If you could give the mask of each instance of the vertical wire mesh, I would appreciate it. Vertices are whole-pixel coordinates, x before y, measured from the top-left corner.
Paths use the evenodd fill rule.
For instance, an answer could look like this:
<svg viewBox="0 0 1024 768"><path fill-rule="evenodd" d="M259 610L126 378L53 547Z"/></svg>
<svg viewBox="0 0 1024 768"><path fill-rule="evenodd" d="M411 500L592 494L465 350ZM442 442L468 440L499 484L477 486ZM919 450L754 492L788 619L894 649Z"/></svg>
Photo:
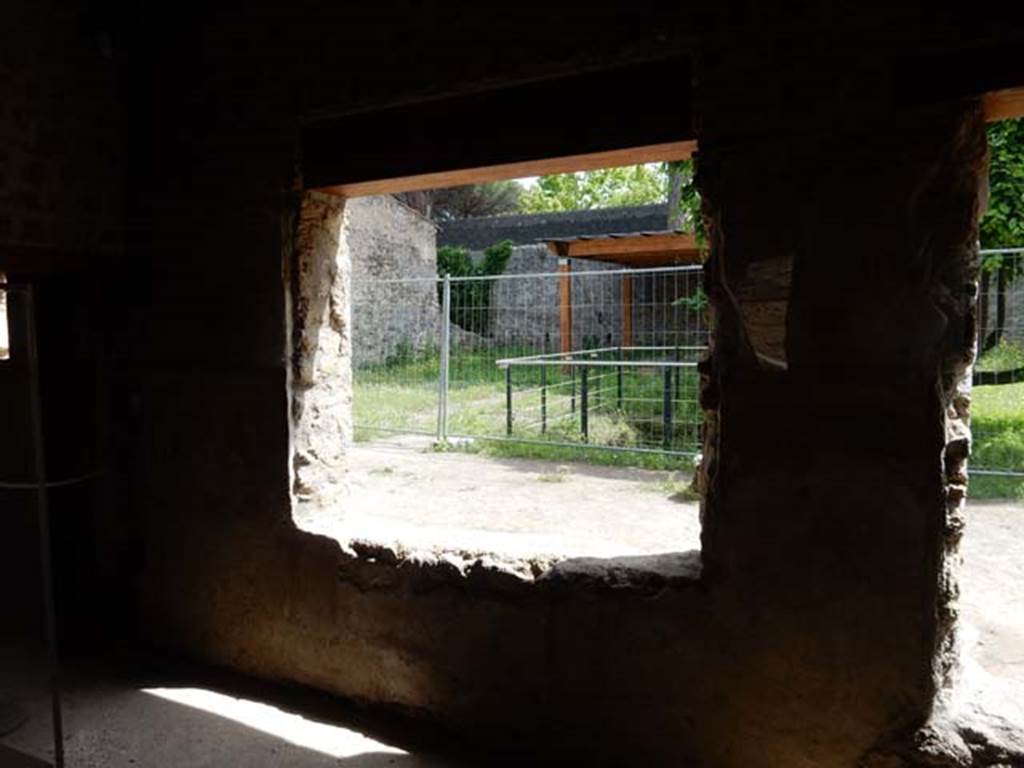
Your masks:
<svg viewBox="0 0 1024 768"><path fill-rule="evenodd" d="M447 403L444 434L453 437L507 439L689 454L699 450L701 428L696 363L708 341L700 268L688 267L653 270L628 270L578 261L567 276L556 272L450 279ZM382 432L438 435L440 406L443 280L413 279L353 281L353 342L356 437L361 440ZM978 305L979 335L972 410L973 470L1024 474L1024 253L1012 250L984 251ZM567 280L570 322L565 323L561 283ZM532 361L533 356L560 356L559 363ZM512 359L510 373L497 363Z"/></svg>
<svg viewBox="0 0 1024 768"><path fill-rule="evenodd" d="M686 267L652 270L628 270L579 261L567 276L556 272L450 279L450 289L446 435L453 437L507 439L588 446L598 448L695 453L699 448L701 419L695 364L707 342L700 267ZM353 348L357 440L379 432L437 433L443 282L414 279L353 282Z"/></svg>
<svg viewBox="0 0 1024 768"><path fill-rule="evenodd" d="M436 435L439 405L438 393L441 364L441 306L443 282L435 278L411 278L398 280L354 280L352 284L352 340L355 437L357 441L368 439L383 432L390 433Z"/></svg>
<svg viewBox="0 0 1024 768"><path fill-rule="evenodd" d="M1024 248L983 250L977 309L978 325L977 351L971 409L972 447L971 469L976 473L990 473L1024 476Z"/></svg>

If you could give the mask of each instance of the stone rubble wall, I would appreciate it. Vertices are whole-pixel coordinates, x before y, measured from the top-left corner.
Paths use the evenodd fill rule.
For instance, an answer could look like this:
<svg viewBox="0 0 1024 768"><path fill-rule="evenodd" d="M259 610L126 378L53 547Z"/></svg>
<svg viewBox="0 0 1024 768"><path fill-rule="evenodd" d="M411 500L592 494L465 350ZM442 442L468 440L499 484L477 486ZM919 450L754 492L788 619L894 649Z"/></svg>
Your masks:
<svg viewBox="0 0 1024 768"><path fill-rule="evenodd" d="M1020 345L1024 345L1024 277L1020 277L1010 287L1007 299L1007 320L1006 339Z"/></svg>
<svg viewBox="0 0 1024 768"><path fill-rule="evenodd" d="M542 273L542 277L494 281L490 326L496 343L504 345L521 345L540 349L547 345L550 351L558 350L560 335L558 259L542 244L515 246L504 274L526 275ZM697 314L675 305L677 299L692 295L700 283L700 275L683 273L657 273L649 276L633 275L633 343L637 345L690 344L703 343L702 323ZM572 263L573 349L616 346L622 343L623 333L621 265L576 259Z"/></svg>
<svg viewBox="0 0 1024 768"><path fill-rule="evenodd" d="M344 493L346 451L352 435L352 398L350 281L351 259L341 233L346 207L344 198L311 192L305 195L299 212L293 280L292 335L294 347L292 365L292 490L298 516L308 509L331 507Z"/></svg>
<svg viewBox="0 0 1024 768"><path fill-rule="evenodd" d="M546 344L551 352L559 349L560 330L558 260L543 243L515 246L504 271L505 275L526 275L541 274L545 276L493 281L492 288L490 330L495 343L504 346L527 346L541 350ZM572 282L574 349L618 344L621 330L621 282L618 276L575 277ZM597 273L616 269L616 265L576 260L572 265L573 273ZM473 258L482 258L482 253L472 253Z"/></svg>
<svg viewBox="0 0 1024 768"><path fill-rule="evenodd" d="M342 235L348 247L352 264L353 311L352 343L354 367L383 363L392 356L427 350L438 346L440 338L440 305L437 287L436 226L427 219L389 195L350 199L345 211Z"/></svg>

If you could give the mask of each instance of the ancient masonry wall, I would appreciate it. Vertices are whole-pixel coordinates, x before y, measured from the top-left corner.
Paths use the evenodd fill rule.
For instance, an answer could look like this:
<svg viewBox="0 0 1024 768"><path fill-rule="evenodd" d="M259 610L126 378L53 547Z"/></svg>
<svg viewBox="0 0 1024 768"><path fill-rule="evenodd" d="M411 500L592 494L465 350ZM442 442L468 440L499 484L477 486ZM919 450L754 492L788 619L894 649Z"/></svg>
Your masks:
<svg viewBox="0 0 1024 768"><path fill-rule="evenodd" d="M295 271L292 277L292 335L294 348L292 363L292 419L293 429L292 492L300 512L309 506L328 507L335 503L344 491L345 454L352 435L352 366L350 283L351 261L342 233L345 202L342 198L309 192L302 201L297 229Z"/></svg>
<svg viewBox="0 0 1024 768"><path fill-rule="evenodd" d="M436 226L429 220L389 195L351 199L346 206L342 231L351 260L353 317L352 335L353 367L381 363L393 357L422 351L438 346L440 330L440 307L437 287Z"/></svg>
<svg viewBox="0 0 1024 768"><path fill-rule="evenodd" d="M547 345L550 351L557 351L559 343L559 296L558 259L543 243L515 246L503 274L511 275L544 274L538 277L493 281L490 326L495 343L508 346L525 345L538 350ZM572 265L574 273L586 273L591 276L573 278L572 286L574 346L578 348L614 345L618 343L621 330L621 282L617 276L600 276L595 273L616 269L615 265L575 260ZM475 253L473 257L482 258L482 253Z"/></svg>
<svg viewBox="0 0 1024 768"><path fill-rule="evenodd" d="M125 236L122 113L109 37L102 34L87 4L6 0L0 11L0 74L3 96L0 108L0 272L13 282L33 284L36 325L39 333L43 411L47 426L47 468L50 478L80 476L103 468L111 477L122 467L106 457L106 405L118 402L118 414L128 413L133 378L108 356L115 339L137 332L138 324L111 321L119 294ZM90 631L114 633L125 622L124 585L110 574L125 559L115 544L128 540L137 526L122 514L131 501L130 485L112 480L123 491L112 504L104 504L99 483L80 483L50 495L50 515L58 598L65 629L76 628L80 608ZM26 340L27 307L22 294L12 294L8 302L0 295L0 358L8 345L11 358L0 361L0 401L4 402L0 442L0 480L31 480L34 439L30 416ZM5 596L4 629L24 623L39 631L37 647L44 647L36 589L38 540L34 495L0 491L3 520L0 536L0 583L22 585Z"/></svg>
<svg viewBox="0 0 1024 768"><path fill-rule="evenodd" d="M541 273L543 277L494 281L491 327L496 344L525 345L538 349L547 346L551 352L559 348L559 298L558 259L544 244L516 245L504 274L521 275ZM698 314L676 303L678 299L692 296L701 282L698 275L662 273L633 278L633 338L636 345L673 343L685 345L703 343L702 323ZM613 263L572 259L573 349L618 346L622 339L622 275L601 273L622 271L623 267Z"/></svg>

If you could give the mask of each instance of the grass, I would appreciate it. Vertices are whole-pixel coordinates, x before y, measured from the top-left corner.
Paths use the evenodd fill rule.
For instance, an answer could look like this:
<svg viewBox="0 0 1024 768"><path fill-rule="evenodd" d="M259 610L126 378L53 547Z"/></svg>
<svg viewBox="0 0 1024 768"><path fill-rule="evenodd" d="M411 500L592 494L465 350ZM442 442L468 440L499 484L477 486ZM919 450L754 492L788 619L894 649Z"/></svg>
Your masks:
<svg viewBox="0 0 1024 768"><path fill-rule="evenodd" d="M700 495L692 486L692 476L685 473L675 473L664 480L657 483L657 488L658 492L668 496L670 500L676 501L681 503L696 502L700 501Z"/></svg>
<svg viewBox="0 0 1024 768"><path fill-rule="evenodd" d="M980 371L997 371L1012 370L1017 368L1024 367L1024 345L1002 340L999 344L984 354L975 367Z"/></svg>
<svg viewBox="0 0 1024 768"><path fill-rule="evenodd" d="M971 466L1024 472L1024 381L1020 383L977 387L973 388L971 409L972 419L973 444ZM971 494L976 498L1018 498L1024 501L1024 477L989 476L974 474L971 480ZM978 360L977 370L988 371L1007 370L1024 366L1024 347L1004 341Z"/></svg>
<svg viewBox="0 0 1024 768"><path fill-rule="evenodd" d="M589 445L581 445L579 414L579 369L574 404L572 375L553 365L543 373L539 367L518 367L513 370L513 436L535 442L478 439L455 448L501 457L538 459L556 462L584 461L596 465L639 467L658 470L691 470L692 458L656 452L664 442L661 421L663 379L655 368L624 375L622 406L618 404L618 382L616 369L593 367L590 373ZM356 370L354 409L357 440L368 440L383 428L429 434L436 432L438 355L435 350L417 355L405 350L383 363ZM454 350L450 364L449 431L452 435L502 438L506 435L505 373L494 364L496 359L530 354L531 350L519 346L487 350ZM973 448L972 467L1024 471L1024 382L1018 384L975 387L972 399ZM675 433L670 448L691 454L698 450L700 414L696 401L697 378L694 370L686 369L678 384L680 397L673 400ZM971 481L972 498L1024 498L1024 478L974 475ZM1003 342L978 362L978 370L1002 370L1024 364L1024 348ZM540 428L542 375L547 386L548 427L543 433ZM655 452L619 450L645 447ZM553 477L540 482L561 482Z"/></svg>
<svg viewBox="0 0 1024 768"><path fill-rule="evenodd" d="M969 497L973 499L1013 499L1024 503L1024 478L973 474L970 480Z"/></svg>
<svg viewBox="0 0 1024 768"><path fill-rule="evenodd" d="M438 356L433 350L416 356L404 350L382 363L356 370L354 410L357 440L366 440L384 428L431 434L436 430ZM661 369L624 368L621 382L616 368L594 366L588 374L588 442L595 446L617 448L659 448L666 443L662 416L665 382ZM581 444L582 370L564 370L559 366L517 366L512 369L513 399L512 436L533 441ZM507 428L505 371L495 365L497 358L521 356L532 351L518 346L486 350L454 350L449 369L448 434L473 437L505 437ZM673 412L670 450L694 452L697 448L701 415L697 405L697 373L687 368L669 390ZM542 427L542 408L546 410L546 420ZM619 459L603 463L627 463Z"/></svg>
<svg viewBox="0 0 1024 768"><path fill-rule="evenodd" d="M463 449L469 451L502 458L519 458L543 460L555 462L568 462L579 461L602 466L633 467L655 470L687 470L692 468L692 458L685 456L640 452L618 451L608 449L499 441L479 441Z"/></svg>

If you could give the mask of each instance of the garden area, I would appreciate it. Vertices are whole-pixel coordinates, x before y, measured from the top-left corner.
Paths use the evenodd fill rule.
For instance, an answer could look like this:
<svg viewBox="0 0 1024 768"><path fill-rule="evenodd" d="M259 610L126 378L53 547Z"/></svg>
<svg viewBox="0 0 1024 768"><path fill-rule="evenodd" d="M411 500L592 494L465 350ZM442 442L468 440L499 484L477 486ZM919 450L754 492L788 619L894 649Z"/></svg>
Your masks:
<svg viewBox="0 0 1024 768"><path fill-rule="evenodd" d="M695 367L673 367L667 391L664 368L647 367L626 349L621 359L628 365L587 366L587 396L583 397L583 366L539 365L514 366L509 379L497 360L523 357L536 351L524 346L505 346L483 349L454 349L449 363L448 426L451 447L502 456L560 461L577 459L599 464L674 470L693 463L688 457L699 451L701 415L697 403L698 379ZM442 361L436 349L417 354L404 352L376 365L364 366L355 372L354 416L357 441L366 441L390 432L436 435L438 414L438 372ZM610 363L617 352L591 353L583 359ZM671 413L671 423L666 434L666 396ZM511 411L507 403L509 381L512 386ZM586 445L583 430L584 404L586 416Z"/></svg>
<svg viewBox="0 0 1024 768"><path fill-rule="evenodd" d="M698 379L695 368L681 368L670 389L673 431L668 444L671 453L664 452L664 377L654 369L625 372L621 377L622 393L619 397L619 372L613 368L594 368L588 380L588 443L584 446L580 426L580 374L557 366L525 367L513 373L512 438L507 440L506 375L495 361L530 354L529 348L512 346L486 349L455 349L451 355L449 387L449 443L439 449L479 452L487 455L669 470L689 469L700 445L701 414L697 403ZM354 416L357 442L371 441L387 433L413 433L433 436L437 433L439 352L435 349L416 354L406 348L382 363L361 368L355 372ZM1024 472L1024 382L974 387L972 401L974 443L973 468ZM976 498L1024 498L1024 476L973 475L971 493ZM1024 362L1024 348L1004 342L978 362L978 370L1006 370ZM540 418L542 399L546 400L547 426L542 432Z"/></svg>
<svg viewBox="0 0 1024 768"><path fill-rule="evenodd" d="M972 393L972 431L974 436L972 466L1000 471L1024 473L1024 381L1014 383L974 386ZM1015 498L1024 501L1024 476L996 475L980 475L972 478L972 493L978 498ZM981 358L977 367L979 371L1005 371L1024 367L1024 346L1004 342Z"/></svg>

